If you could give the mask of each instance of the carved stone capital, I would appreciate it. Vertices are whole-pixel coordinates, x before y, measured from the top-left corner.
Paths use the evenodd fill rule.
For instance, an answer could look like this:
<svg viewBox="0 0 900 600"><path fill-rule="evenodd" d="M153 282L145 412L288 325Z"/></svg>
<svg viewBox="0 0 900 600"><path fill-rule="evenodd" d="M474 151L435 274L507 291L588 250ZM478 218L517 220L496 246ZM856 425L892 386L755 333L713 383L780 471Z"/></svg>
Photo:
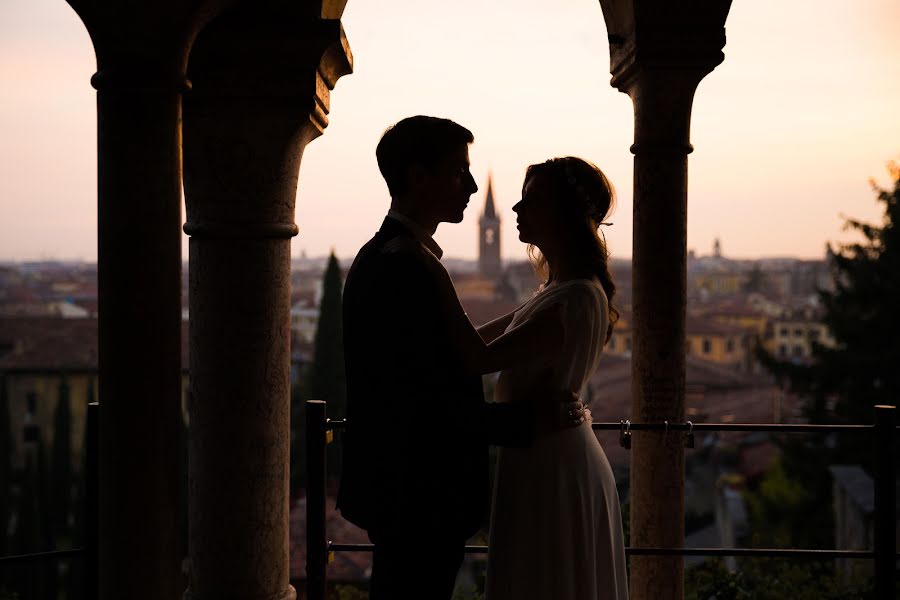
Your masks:
<svg viewBox="0 0 900 600"><path fill-rule="evenodd" d="M625 37L610 33L611 85L623 92L628 93L631 86L642 74L659 71L669 71L681 74L686 80L694 80L694 85L724 60L722 49L725 44L725 31L723 27L712 29L693 28L680 30L660 29L648 29L641 32L633 31Z"/></svg>
<svg viewBox="0 0 900 600"><path fill-rule="evenodd" d="M243 3L214 20L200 35L191 57L189 72L198 102L205 98L231 98L282 99L299 111L306 111L320 134L327 125L330 95L340 77L352 72L353 56L339 19L324 19L309 13L305 6L285 8L278 5L265 8L264 4Z"/></svg>
<svg viewBox="0 0 900 600"><path fill-rule="evenodd" d="M89 32L94 48L97 61L97 72L90 82L98 91L107 90L183 92L190 88L184 76L193 39L204 25L233 0L165 0L161 1L143 0L124 2L117 0L67 0L79 16Z"/></svg>
<svg viewBox="0 0 900 600"><path fill-rule="evenodd" d="M297 5L278 2L241 3L211 22L197 38L188 69L194 90L184 98L184 148L187 221L183 230L194 237L275 239L296 235L294 208L300 161L306 144L321 135L327 125L331 91L340 77L352 71L352 55L339 19L323 19L319 15L340 13L342 6L320 5L312 11L308 2Z"/></svg>
<svg viewBox="0 0 900 600"><path fill-rule="evenodd" d="M690 116L694 93L699 82L724 60L725 22L732 0L694 0L690 2L673 2L669 0L600 0L609 34L611 85L630 96L635 106L635 143L632 147L633 153L686 154L693 150L689 142Z"/></svg>

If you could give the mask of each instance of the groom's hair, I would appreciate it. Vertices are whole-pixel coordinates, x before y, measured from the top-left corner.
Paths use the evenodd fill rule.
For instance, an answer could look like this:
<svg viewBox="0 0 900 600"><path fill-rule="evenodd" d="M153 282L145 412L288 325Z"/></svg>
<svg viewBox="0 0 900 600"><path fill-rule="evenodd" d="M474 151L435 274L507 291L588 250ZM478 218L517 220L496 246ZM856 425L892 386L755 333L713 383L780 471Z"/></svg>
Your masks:
<svg viewBox="0 0 900 600"><path fill-rule="evenodd" d="M408 171L411 166L418 165L431 169L451 152L461 145L467 145L473 142L474 136L468 129L448 119L420 115L406 118L387 128L381 138L376 149L378 166L392 196L396 196L406 192Z"/></svg>

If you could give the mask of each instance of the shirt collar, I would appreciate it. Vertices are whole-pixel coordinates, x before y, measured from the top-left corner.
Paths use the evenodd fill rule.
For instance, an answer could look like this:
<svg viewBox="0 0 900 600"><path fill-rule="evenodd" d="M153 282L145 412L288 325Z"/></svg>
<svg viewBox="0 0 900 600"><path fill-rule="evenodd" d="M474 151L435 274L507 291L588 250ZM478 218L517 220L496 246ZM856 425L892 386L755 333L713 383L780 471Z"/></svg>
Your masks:
<svg viewBox="0 0 900 600"><path fill-rule="evenodd" d="M397 221L409 229L417 240L421 243L437 258L441 259L443 253L442 249L428 232L417 223L405 215L394 209L390 209L386 216Z"/></svg>

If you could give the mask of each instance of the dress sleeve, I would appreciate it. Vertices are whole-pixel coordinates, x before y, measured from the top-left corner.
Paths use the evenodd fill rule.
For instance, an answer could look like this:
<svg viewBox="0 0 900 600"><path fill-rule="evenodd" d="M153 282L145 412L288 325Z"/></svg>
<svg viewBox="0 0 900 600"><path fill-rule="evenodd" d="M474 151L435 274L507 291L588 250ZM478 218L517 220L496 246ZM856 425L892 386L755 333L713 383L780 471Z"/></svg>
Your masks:
<svg viewBox="0 0 900 600"><path fill-rule="evenodd" d="M579 392L586 380L590 377L605 343L608 320L608 305L603 289L592 283L580 281L572 284L565 294L561 314L564 332L562 352L559 353L561 359L558 365L562 385L574 392Z"/></svg>

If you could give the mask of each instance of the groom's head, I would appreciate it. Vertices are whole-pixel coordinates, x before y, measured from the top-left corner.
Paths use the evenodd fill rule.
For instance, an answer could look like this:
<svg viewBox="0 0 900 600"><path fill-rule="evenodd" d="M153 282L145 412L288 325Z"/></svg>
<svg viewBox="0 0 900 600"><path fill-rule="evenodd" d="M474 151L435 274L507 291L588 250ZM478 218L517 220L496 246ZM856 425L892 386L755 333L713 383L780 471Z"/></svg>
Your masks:
<svg viewBox="0 0 900 600"><path fill-rule="evenodd" d="M448 119L424 116L414 116L400 121L386 130L377 146L376 153L379 168L388 186L394 206L423 221L424 226L441 222L460 222L470 197L478 188L469 170L468 146L475 139L469 130Z"/></svg>

